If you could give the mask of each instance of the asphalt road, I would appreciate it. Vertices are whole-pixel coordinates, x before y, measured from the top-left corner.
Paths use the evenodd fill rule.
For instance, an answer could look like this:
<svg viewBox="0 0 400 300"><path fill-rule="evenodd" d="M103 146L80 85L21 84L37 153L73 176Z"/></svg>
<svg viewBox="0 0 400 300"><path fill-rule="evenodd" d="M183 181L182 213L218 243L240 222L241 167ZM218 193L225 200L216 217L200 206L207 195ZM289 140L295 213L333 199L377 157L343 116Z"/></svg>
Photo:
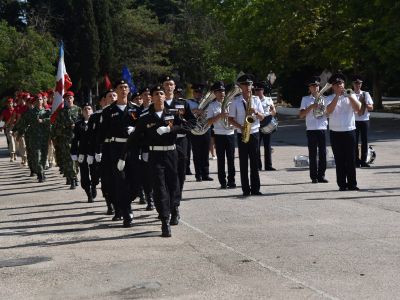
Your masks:
<svg viewBox="0 0 400 300"><path fill-rule="evenodd" d="M304 122L293 117L281 117L279 131L273 135L273 162L276 172L260 172L263 196L242 198L240 189L220 190L217 181L196 183L193 176L188 176L181 207L182 217L180 224L172 228L172 238L160 238L160 225L155 212L146 212L143 206L134 202L134 227L125 229L105 215L105 205L100 191L95 203L88 204L82 189L71 191L54 167L48 173L49 181L39 184L30 176L28 169L10 162L6 155L4 134L0 139L0 299L396 299L400 298L400 202L400 120L374 119L371 123L370 141L377 153L377 158L371 169L357 169L357 177L361 191L339 192L335 180L335 169L327 169L328 184L311 184L307 169L294 167L294 155L307 154ZM216 179L216 161L210 161L212 176Z"/></svg>

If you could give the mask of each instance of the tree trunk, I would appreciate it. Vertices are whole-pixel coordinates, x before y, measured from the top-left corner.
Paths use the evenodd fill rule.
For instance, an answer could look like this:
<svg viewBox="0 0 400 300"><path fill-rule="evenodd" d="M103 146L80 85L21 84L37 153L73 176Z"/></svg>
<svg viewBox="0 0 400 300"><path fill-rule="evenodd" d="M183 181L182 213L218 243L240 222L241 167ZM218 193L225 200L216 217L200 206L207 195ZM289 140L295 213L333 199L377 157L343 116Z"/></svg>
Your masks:
<svg viewBox="0 0 400 300"><path fill-rule="evenodd" d="M383 107L382 101L382 97L381 80L379 71L375 68L373 70L373 95L374 107L380 109L384 108Z"/></svg>

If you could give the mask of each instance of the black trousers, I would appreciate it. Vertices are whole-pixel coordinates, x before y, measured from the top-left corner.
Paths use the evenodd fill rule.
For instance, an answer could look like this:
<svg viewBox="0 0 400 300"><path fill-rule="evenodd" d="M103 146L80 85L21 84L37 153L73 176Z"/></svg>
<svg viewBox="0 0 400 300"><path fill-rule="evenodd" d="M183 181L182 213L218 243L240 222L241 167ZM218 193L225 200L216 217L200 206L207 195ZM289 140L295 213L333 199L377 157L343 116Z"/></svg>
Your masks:
<svg viewBox="0 0 400 300"><path fill-rule="evenodd" d="M191 143L190 138L186 137L185 138L187 142L187 147L186 164L186 171L188 174L190 170L190 166L191 156L192 147ZM178 138L177 141L181 139L182 138Z"/></svg>
<svg viewBox="0 0 400 300"><path fill-rule="evenodd" d="M356 163L365 162L366 162L367 158L368 150L368 135L369 121L357 121L355 122L356 126L356 130L355 132L356 140L356 144L355 151ZM361 139L361 159L360 156L358 146L359 143L359 139Z"/></svg>
<svg viewBox="0 0 400 300"><path fill-rule="evenodd" d="M145 175L145 171L142 167L142 162L139 158L139 151L136 147L132 149L129 149L128 154L126 159L125 174L127 183L129 186L129 196L132 201L139 195L140 190L143 185Z"/></svg>
<svg viewBox="0 0 400 300"><path fill-rule="evenodd" d="M110 171L112 166L111 162L110 149L110 144L108 143L104 143L102 147L102 159L100 163L99 170L101 181L101 187L102 193L104 197L108 206L111 203L115 207L114 199L111 196L113 181L112 175Z"/></svg>
<svg viewBox="0 0 400 300"><path fill-rule="evenodd" d="M177 167L178 177L179 189L176 194L176 202L178 207L180 205L179 204L182 199L182 194L184 183L186 178L187 160L187 156L188 150L187 152L188 144L188 138L186 137L181 137L176 140L177 153L178 157Z"/></svg>
<svg viewBox="0 0 400 300"><path fill-rule="evenodd" d="M151 180L152 180L151 176L150 167L148 161L146 163L142 158L139 162L140 170L140 174L139 178L140 182L140 187L143 187L143 189L146 195L151 193L152 191L152 187Z"/></svg>
<svg viewBox="0 0 400 300"><path fill-rule="evenodd" d="M201 178L209 176L209 157L210 135L210 130L203 135L191 135L191 139L193 154L193 159L195 170L195 174L196 178Z"/></svg>
<svg viewBox="0 0 400 300"><path fill-rule="evenodd" d="M116 215L119 213L125 219L130 219L132 197L131 196L131 190L129 184L132 184L132 182L128 182L126 172L129 172L129 162L126 162L125 170L121 172L117 168L117 164L123 150L124 143L111 142L109 146L110 152L110 169L107 171L111 173L112 178L110 195L115 209Z"/></svg>
<svg viewBox="0 0 400 300"><path fill-rule="evenodd" d="M271 139L271 134L265 134L260 132L259 135L260 135L259 152L258 154L259 158L259 169L262 169L261 152L261 146L264 145L264 167L265 169L273 167L272 166L272 158Z"/></svg>
<svg viewBox="0 0 400 300"><path fill-rule="evenodd" d="M235 138L234 134L230 135L221 135L215 134L214 137L216 150L217 160L218 176L219 182L222 186L226 186L227 182L230 184L235 184L235 167L234 163L235 145ZM228 173L228 177L226 177L225 166L225 156L227 161Z"/></svg>
<svg viewBox="0 0 400 300"><path fill-rule="evenodd" d="M357 186L356 176L355 159L355 134L354 130L352 131L339 132L330 130L330 137L332 149L334 155L336 167L336 171L337 183L340 188L352 187Z"/></svg>
<svg viewBox="0 0 400 300"><path fill-rule="evenodd" d="M259 192L260 188L260 182L258 166L258 160L259 138L259 133L254 133L250 135L250 139L248 143L242 143L242 133L237 134L239 154L240 170L240 174L242 189L243 193L254 192ZM251 186L249 183L248 172L249 160L250 162L250 180Z"/></svg>
<svg viewBox="0 0 400 300"><path fill-rule="evenodd" d="M85 191L89 190L91 186L95 186L99 183L99 179L96 172L96 167L94 164L90 165L86 162L86 155L85 158L83 162L79 163L80 175L80 180L81 186Z"/></svg>
<svg viewBox="0 0 400 300"><path fill-rule="evenodd" d="M179 186L177 169L178 161L178 154L176 150L170 151L150 151L149 158L149 164L151 172L154 201L158 212L163 219L167 219L175 207L178 206L176 194L179 190Z"/></svg>
<svg viewBox="0 0 400 300"><path fill-rule="evenodd" d="M326 130L307 130L307 136L309 156L309 163L310 177L313 181L313 179L321 179L325 177L326 165ZM318 160L316 159L318 155Z"/></svg>

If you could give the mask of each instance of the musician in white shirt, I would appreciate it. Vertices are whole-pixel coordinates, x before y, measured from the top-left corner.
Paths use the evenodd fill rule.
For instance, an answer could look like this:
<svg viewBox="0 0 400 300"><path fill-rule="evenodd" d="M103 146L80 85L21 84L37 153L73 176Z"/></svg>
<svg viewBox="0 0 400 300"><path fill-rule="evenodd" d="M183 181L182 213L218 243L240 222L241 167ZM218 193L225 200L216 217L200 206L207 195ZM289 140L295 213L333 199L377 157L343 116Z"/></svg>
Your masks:
<svg viewBox="0 0 400 300"><path fill-rule="evenodd" d="M356 75L353 78L353 89L357 98L361 104L361 108L359 112L355 114L356 134L356 146L355 150L356 160L356 167L370 167L370 165L366 162L367 158L368 150L368 137L369 119L370 113L373 109L373 101L369 93L361 90L362 84L363 82L360 76ZM358 143L360 137L361 139L361 156L359 152Z"/></svg>
<svg viewBox="0 0 400 300"><path fill-rule="evenodd" d="M227 119L229 115L227 111L222 111L222 103L225 97L225 87L223 82L219 81L212 84L211 89L216 97L215 101L211 102L207 110L207 115L208 123L210 126L214 123L214 135L217 159L218 175L218 179L222 189L229 188L236 188L235 179L235 167L234 163L235 145L234 127L232 126L227 128L227 124L222 123ZM226 176L225 167L225 155L227 160L228 172L228 176Z"/></svg>
<svg viewBox="0 0 400 300"><path fill-rule="evenodd" d="M263 107L265 117L263 121L260 122L260 128L267 125L267 118L270 114L273 118L276 114L276 110L272 98L269 96L265 96L264 92L267 87L265 82L256 82L254 85L254 91L255 95L259 97L260 100ZM275 171L276 169L272 167L272 160L271 137L271 133L263 133L260 129L260 136L259 159L259 170L263 169L262 168L261 155L261 145L264 145L264 169L267 171Z"/></svg>
<svg viewBox="0 0 400 300"><path fill-rule="evenodd" d="M309 158L309 164L310 176L312 183L316 183L320 182L325 183L329 181L325 179L326 163L326 131L328 123L326 115L316 118L313 112L318 106L316 102L316 98L319 93L320 78L316 76L313 76L306 81L310 95L302 97L300 108L299 117L306 120L306 128ZM318 163L317 160L317 154L318 156Z"/></svg>
<svg viewBox="0 0 400 300"><path fill-rule="evenodd" d="M355 114L361 109L361 104L353 94L352 94L346 96L344 86L345 78L343 74L338 73L331 76L328 82L332 84L332 88L334 93L326 98L327 109L326 109L329 116L329 124L331 144L335 159L337 183L340 191L351 190L360 190L357 186L355 162Z"/></svg>
<svg viewBox="0 0 400 300"><path fill-rule="evenodd" d="M264 119L264 111L260 99L252 94L253 75L246 74L239 77L237 81L242 91L241 95L234 98L230 106L229 117L229 121L237 130L237 138L239 151L240 173L243 196L256 195L263 195L260 191L260 182L258 166L259 131L260 121ZM254 121L250 126L250 137L248 142L246 143L242 141L242 131L244 127L247 110L254 120ZM249 183L248 172L249 162L250 160L250 180L251 186Z"/></svg>

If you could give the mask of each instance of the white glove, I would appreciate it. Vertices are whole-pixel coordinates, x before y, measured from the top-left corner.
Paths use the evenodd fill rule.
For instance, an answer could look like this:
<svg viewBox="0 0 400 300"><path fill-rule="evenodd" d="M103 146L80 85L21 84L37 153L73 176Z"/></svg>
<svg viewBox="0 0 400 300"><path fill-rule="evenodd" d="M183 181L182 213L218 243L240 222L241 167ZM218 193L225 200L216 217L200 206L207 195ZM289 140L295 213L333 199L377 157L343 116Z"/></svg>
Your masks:
<svg viewBox="0 0 400 300"><path fill-rule="evenodd" d="M87 160L88 165L92 165L94 161L94 157L90 155L88 155L86 160Z"/></svg>
<svg viewBox="0 0 400 300"><path fill-rule="evenodd" d="M125 161L121 159L120 158L117 164L117 168L119 171L123 171L125 166Z"/></svg>
<svg viewBox="0 0 400 300"><path fill-rule="evenodd" d="M171 130L172 129L168 126L162 126L160 127L156 130L159 135L166 134L164 133L169 133Z"/></svg>
<svg viewBox="0 0 400 300"><path fill-rule="evenodd" d="M148 162L149 157L149 153L145 152L146 153L142 153L142 159L144 162Z"/></svg>
<svg viewBox="0 0 400 300"><path fill-rule="evenodd" d="M135 130L135 127L131 126L129 126L128 125L127 130L128 135L132 134Z"/></svg>
<svg viewBox="0 0 400 300"><path fill-rule="evenodd" d="M78 161L79 163L83 163L84 159L84 155L82 154L81 153L78 157Z"/></svg>
<svg viewBox="0 0 400 300"><path fill-rule="evenodd" d="M71 155L71 159L74 161L77 161L78 159L77 155Z"/></svg>
<svg viewBox="0 0 400 300"><path fill-rule="evenodd" d="M96 162L101 162L102 157L102 153L97 153L96 152L95 157Z"/></svg>

